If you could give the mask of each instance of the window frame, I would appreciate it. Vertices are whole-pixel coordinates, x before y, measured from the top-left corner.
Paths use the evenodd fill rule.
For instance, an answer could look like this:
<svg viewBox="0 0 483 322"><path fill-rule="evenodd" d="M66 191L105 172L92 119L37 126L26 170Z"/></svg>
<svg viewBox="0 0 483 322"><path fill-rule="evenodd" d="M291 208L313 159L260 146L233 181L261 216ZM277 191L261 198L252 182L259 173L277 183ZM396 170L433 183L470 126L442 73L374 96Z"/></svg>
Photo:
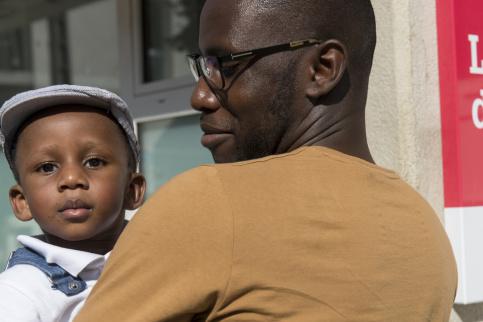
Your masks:
<svg viewBox="0 0 483 322"><path fill-rule="evenodd" d="M118 27L120 58L120 72L121 76L120 95L130 107L134 118L137 122L141 122L158 119L160 117L175 117L194 114L198 113L191 108L190 99L195 83L190 73L185 76L146 83L143 82L143 49L142 42L143 38L142 21L142 0L118 0Z"/></svg>

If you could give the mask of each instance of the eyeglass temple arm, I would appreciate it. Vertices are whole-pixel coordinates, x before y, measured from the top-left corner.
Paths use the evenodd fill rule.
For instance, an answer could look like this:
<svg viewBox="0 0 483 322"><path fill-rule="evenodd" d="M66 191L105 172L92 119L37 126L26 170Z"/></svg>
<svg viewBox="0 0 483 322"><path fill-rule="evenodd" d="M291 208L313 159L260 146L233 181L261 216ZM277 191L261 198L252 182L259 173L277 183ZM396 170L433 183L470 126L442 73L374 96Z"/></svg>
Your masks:
<svg viewBox="0 0 483 322"><path fill-rule="evenodd" d="M229 55L221 57L219 57L222 62L236 60L249 56L252 56L264 53L267 53L281 51L294 49L302 46L306 46L314 44L320 44L320 41L316 39L308 39L306 40L296 41L279 45L272 46L243 52Z"/></svg>

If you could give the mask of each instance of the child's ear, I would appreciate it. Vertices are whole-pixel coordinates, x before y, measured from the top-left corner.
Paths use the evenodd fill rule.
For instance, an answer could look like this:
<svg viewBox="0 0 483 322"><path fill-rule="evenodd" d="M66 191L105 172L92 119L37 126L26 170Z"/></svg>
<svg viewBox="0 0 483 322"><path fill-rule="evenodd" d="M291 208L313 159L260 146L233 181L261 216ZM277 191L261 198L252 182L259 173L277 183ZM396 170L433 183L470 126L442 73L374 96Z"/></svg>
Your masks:
<svg viewBox="0 0 483 322"><path fill-rule="evenodd" d="M29 206L25 197L22 187L19 185L15 185L10 188L9 193L9 197L11 205L15 215L19 220L24 221L28 221L33 218L30 211Z"/></svg>
<svg viewBox="0 0 483 322"><path fill-rule="evenodd" d="M140 173L133 173L131 176L131 181L126 192L124 203L124 209L130 210L134 210L140 207L143 201L145 193L146 187L146 181L144 176Z"/></svg>
<svg viewBox="0 0 483 322"><path fill-rule="evenodd" d="M306 89L306 95L313 100L318 101L322 97L328 94L340 81L346 69L347 63L347 52L345 47L339 40L328 40L315 47L315 48L319 49L313 52L312 61L310 67L309 83Z"/></svg>

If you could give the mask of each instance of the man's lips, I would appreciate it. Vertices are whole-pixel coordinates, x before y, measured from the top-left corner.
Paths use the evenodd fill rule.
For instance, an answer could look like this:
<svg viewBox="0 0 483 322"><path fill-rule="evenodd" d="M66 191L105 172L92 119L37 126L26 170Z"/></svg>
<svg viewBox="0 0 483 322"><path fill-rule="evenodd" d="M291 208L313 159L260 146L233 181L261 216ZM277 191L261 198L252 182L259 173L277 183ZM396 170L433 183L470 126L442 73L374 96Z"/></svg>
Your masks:
<svg viewBox="0 0 483 322"><path fill-rule="evenodd" d="M74 200L69 200L63 205L61 209L59 209L59 213L66 219L74 219L78 220L80 219L84 219L88 217L92 209L92 207L82 200L80 199L72 199Z"/></svg>
<svg viewBox="0 0 483 322"><path fill-rule="evenodd" d="M200 124L201 130L205 133L201 139L201 144L205 147L209 149L213 148L220 144L229 139L232 134L230 131L216 127L208 123L201 121Z"/></svg>

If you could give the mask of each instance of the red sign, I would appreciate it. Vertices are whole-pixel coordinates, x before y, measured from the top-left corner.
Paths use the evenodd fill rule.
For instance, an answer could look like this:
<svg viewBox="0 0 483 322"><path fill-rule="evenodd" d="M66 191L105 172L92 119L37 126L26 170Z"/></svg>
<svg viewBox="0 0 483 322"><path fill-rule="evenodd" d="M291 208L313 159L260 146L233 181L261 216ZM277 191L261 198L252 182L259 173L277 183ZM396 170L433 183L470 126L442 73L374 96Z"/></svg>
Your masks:
<svg viewBox="0 0 483 322"><path fill-rule="evenodd" d="M483 9L483 1L469 0L436 0L437 14L440 89L444 178L445 207L462 207L483 206L483 20L481 16Z"/></svg>

